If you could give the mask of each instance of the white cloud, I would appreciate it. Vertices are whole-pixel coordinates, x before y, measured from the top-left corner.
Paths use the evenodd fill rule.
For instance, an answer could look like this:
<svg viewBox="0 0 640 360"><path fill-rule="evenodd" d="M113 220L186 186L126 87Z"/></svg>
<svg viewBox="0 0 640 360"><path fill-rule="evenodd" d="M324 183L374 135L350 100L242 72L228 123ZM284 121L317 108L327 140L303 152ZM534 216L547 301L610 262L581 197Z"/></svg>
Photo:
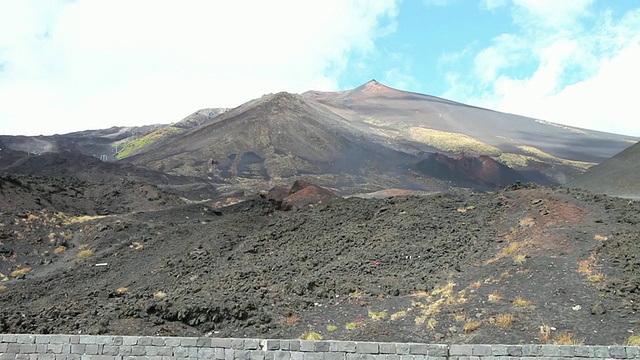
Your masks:
<svg viewBox="0 0 640 360"><path fill-rule="evenodd" d="M302 2L293 0L216 2L210 1L184 1L178 2L117 0L106 2L84 0L68 3L61 1L22 1L0 3L0 87L0 98L4 99L0 112L0 134L16 133L43 134L117 125L133 125L176 121L199 108L217 106L234 106L265 93L285 90L296 92L312 89L332 90L337 88L337 76L344 72L351 55L373 52L375 38L392 31L397 10L395 0Z"/></svg>
<svg viewBox="0 0 640 360"><path fill-rule="evenodd" d="M501 35L493 40L492 45L473 53L473 66L470 72L450 71L447 77L450 87L444 96L476 105L579 127L640 136L640 123L635 115L635 107L629 87L640 82L640 67L636 64L640 58L640 9L627 12L621 19L614 21L610 12L596 13L590 6L592 1L559 2L555 1L532 1L514 0L512 10L517 31ZM594 22L595 26L585 26Z"/></svg>

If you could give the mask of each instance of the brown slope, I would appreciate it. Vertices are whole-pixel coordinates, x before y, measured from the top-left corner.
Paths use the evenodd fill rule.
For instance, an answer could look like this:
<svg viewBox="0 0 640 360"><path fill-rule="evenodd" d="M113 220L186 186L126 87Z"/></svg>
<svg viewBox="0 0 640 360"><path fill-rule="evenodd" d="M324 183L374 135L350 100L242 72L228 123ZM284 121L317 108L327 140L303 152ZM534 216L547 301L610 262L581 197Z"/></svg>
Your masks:
<svg viewBox="0 0 640 360"><path fill-rule="evenodd" d="M377 135L382 142L393 138L397 147L410 151L438 151L450 154L468 151L490 156L517 169L535 170L560 183L594 164L612 156L640 139L631 137L575 128L520 116L492 111L422 94L407 92L391 88L373 80L355 89L341 92L323 92L311 91L302 95L323 103L342 116L350 120L352 125Z"/></svg>
<svg viewBox="0 0 640 360"><path fill-rule="evenodd" d="M416 187L424 185L411 183L407 176L413 175L410 168L417 160L416 156L391 149L381 144L369 141L366 135L350 127L347 121L317 102L295 94L279 93L265 96L250 102L219 116L213 123L198 127L161 145L149 147L146 152L127 158L126 161L177 174L195 174L228 182L230 186L247 186L254 189L285 182L292 178L308 175L316 175L322 184L338 185L343 189L373 186L378 188L391 186Z"/></svg>
<svg viewBox="0 0 640 360"><path fill-rule="evenodd" d="M629 198L640 198L640 143L637 143L618 154L591 168L581 175L569 182L566 186L585 189L597 193Z"/></svg>

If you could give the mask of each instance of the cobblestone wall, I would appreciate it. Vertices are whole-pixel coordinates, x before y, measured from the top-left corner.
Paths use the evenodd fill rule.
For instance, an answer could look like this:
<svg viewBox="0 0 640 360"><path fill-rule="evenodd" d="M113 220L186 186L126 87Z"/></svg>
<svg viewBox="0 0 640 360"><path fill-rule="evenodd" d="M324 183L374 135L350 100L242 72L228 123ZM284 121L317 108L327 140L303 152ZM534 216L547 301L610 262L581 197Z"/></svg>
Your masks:
<svg viewBox="0 0 640 360"><path fill-rule="evenodd" d="M640 347L614 346L569 346L547 345L461 345L332 341L244 339L221 338L107 336L81 335L42 335L0 334L0 360L159 360L182 359L253 360L451 360L464 360L535 359L539 360L566 359L640 359Z"/></svg>

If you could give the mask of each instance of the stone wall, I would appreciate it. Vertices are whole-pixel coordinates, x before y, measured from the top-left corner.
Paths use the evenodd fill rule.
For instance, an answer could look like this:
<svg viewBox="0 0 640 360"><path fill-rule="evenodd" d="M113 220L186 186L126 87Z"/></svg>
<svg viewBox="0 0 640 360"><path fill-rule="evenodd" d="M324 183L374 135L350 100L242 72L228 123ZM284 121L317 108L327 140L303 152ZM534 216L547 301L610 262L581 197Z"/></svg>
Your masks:
<svg viewBox="0 0 640 360"><path fill-rule="evenodd" d="M563 359L640 359L640 347L618 346L570 346L548 345L462 345L333 341L214 338L202 337L151 337L88 335L46 335L0 334L0 360L159 360L182 359L254 360L459 360L536 359L540 360Z"/></svg>

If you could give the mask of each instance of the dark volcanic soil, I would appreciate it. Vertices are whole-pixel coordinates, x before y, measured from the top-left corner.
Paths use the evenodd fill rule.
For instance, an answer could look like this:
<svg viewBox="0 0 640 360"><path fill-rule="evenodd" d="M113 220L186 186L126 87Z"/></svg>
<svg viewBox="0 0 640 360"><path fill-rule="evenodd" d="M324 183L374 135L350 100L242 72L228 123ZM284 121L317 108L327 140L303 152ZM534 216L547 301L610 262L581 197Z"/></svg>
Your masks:
<svg viewBox="0 0 640 360"><path fill-rule="evenodd" d="M395 341L500 343L581 342L592 344L624 343L632 332L640 332L640 280L639 203L571 190L519 185L494 193L337 200L302 211L280 211L274 200L256 199L217 209L206 203L171 207L166 209L117 213L102 217L83 217L60 214L55 201L46 206L30 202L30 192L14 191L12 198L30 206L29 212L0 203L0 275L0 332L29 333L93 333L285 337L297 337L308 332L318 332L327 339L347 339ZM5 179L1 191L18 186ZM550 331L549 340L541 332L541 327Z"/></svg>

